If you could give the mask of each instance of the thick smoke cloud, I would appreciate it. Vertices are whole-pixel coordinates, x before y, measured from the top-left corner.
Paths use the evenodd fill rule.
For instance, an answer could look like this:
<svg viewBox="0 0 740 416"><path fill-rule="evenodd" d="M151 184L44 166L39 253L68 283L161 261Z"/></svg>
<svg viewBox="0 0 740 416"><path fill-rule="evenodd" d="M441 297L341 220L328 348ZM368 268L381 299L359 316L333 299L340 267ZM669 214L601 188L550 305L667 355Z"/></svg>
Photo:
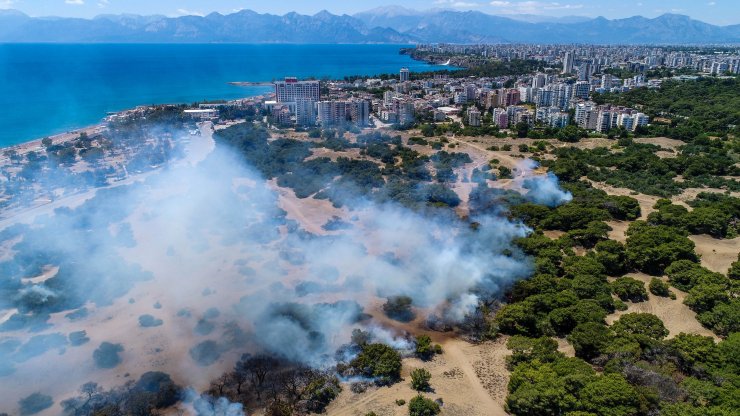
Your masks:
<svg viewBox="0 0 740 416"><path fill-rule="evenodd" d="M113 374L139 374L149 366L170 373L178 383L201 387L221 372L225 363L245 350L272 352L290 360L319 367L332 364L338 347L348 342L353 328L361 327L392 344L409 347L368 318L388 296L409 296L422 315L435 314L455 323L464 319L483 300L531 273L531 261L512 246L513 239L528 235L528 228L498 216L476 218L477 228L453 215L426 215L391 204L377 205L358 195L343 219L349 226L320 235L307 232L304 224L293 219L300 207L287 214L277 193L257 173L226 149L218 148L199 164L177 163L137 184L98 191L93 198L37 218L32 225L18 225L2 230L3 240L13 241L14 259L0 264L5 272L0 283L4 301L0 315L10 316L0 326L0 371L3 384L24 386L69 396L81 383L101 378L110 383L120 383ZM521 181L529 200L554 205L570 200L571 195L559 189L554 176L532 176L529 164ZM99 373L92 362L92 350L105 341L124 345L123 362L112 371ZM29 343L28 330L44 334L85 332L90 341L67 350L63 341ZM204 414L240 414L228 403L213 402ZM149 314L162 321L157 327L140 325L139 317ZM0 394L0 402L5 402L25 391L21 386ZM52 266L60 269L48 280L32 279ZM62 361L49 350L67 355ZM42 382L36 378L41 372L48 375ZM207 359L198 361L194 352Z"/></svg>

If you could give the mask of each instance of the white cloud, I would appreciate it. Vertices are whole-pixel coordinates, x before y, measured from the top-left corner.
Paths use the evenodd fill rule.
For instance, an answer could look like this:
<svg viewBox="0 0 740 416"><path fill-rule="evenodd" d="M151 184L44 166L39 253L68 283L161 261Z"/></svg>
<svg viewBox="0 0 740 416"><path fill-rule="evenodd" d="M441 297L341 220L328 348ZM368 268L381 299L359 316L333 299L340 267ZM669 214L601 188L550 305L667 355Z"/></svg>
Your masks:
<svg viewBox="0 0 740 416"><path fill-rule="evenodd" d="M12 7L15 1L13 0L0 0L0 9L8 9Z"/></svg>
<svg viewBox="0 0 740 416"><path fill-rule="evenodd" d="M84 5L84 0L65 0L65 3L71 5Z"/></svg>
<svg viewBox="0 0 740 416"><path fill-rule="evenodd" d="M716 4L716 2L715 1L711 1L708 3L706 3L710 6L715 6Z"/></svg>
<svg viewBox="0 0 740 416"><path fill-rule="evenodd" d="M452 0L435 0L434 4L454 8L471 8L480 7L482 4L475 2L471 2Z"/></svg>
<svg viewBox="0 0 740 416"><path fill-rule="evenodd" d="M577 10L583 8L583 4L567 4L556 2L530 1L522 1L520 2L495 0L489 3L498 13L505 14L545 14L542 12L562 10Z"/></svg>
<svg viewBox="0 0 740 416"><path fill-rule="evenodd" d="M180 8L182 9L177 9L177 13L182 16L198 16L202 17L206 15L203 12L195 11L184 9Z"/></svg>

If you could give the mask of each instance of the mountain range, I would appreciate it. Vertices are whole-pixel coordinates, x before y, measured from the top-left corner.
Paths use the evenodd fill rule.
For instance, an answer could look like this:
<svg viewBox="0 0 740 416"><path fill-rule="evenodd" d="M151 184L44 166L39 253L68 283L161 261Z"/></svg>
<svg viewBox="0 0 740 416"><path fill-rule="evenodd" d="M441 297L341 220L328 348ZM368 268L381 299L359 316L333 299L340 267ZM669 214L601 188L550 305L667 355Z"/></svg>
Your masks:
<svg viewBox="0 0 740 416"><path fill-rule="evenodd" d="M589 18L575 16L556 18L531 15L497 16L474 11L460 11L440 10L418 11L392 6L371 10L353 15L336 15L323 11L311 16L291 13L280 16L245 10L225 15L214 13L204 16L184 16L180 17L125 15L101 15L91 19L50 17L32 17L15 10L0 10L0 42L108 42L155 43L389 43L399 44L414 43L539 43L656 44L740 43L740 25L716 26L676 14L666 14L652 19L638 16L623 19Z"/></svg>

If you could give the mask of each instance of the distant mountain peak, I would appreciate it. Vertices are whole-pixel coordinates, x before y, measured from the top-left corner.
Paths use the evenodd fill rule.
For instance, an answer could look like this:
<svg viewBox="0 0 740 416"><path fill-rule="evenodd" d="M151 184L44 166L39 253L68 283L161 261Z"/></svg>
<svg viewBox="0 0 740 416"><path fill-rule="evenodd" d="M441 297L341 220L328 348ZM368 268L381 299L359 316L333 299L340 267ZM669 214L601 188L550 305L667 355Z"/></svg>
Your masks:
<svg viewBox="0 0 740 416"><path fill-rule="evenodd" d="M26 14L18 10L14 9L0 9L0 17L24 17L28 18L29 16Z"/></svg>
<svg viewBox="0 0 740 416"><path fill-rule="evenodd" d="M418 11L398 6L384 6L353 15L335 15L324 9L312 16L291 12L282 16L245 10L224 15L214 12L206 16L186 16L178 17L123 15L102 15L92 19L48 17L32 18L16 10L0 10L0 42L215 42L270 43L498 43L504 42L545 43L647 44L654 43L725 43L740 42L740 25L720 27L695 20L685 15L668 13L652 19L639 16L610 20L601 16L594 19L582 17L555 18L533 15L496 16L473 10L465 11L442 9Z"/></svg>
<svg viewBox="0 0 740 416"><path fill-rule="evenodd" d="M411 16L421 14L421 12L401 6L395 5L390 5L386 6L382 6L358 13L356 14L382 15L391 17L400 16Z"/></svg>

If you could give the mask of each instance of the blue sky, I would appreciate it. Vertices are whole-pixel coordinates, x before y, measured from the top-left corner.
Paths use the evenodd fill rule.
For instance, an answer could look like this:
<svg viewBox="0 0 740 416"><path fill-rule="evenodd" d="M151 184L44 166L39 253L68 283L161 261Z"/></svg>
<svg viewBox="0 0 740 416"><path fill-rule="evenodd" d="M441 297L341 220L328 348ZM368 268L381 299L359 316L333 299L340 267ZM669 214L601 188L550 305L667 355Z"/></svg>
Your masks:
<svg viewBox="0 0 740 416"><path fill-rule="evenodd" d="M390 0L183 0L0 0L0 8L14 8L35 16L61 16L92 17L99 14L109 13L161 14L172 16L187 14L206 14L213 11L228 13L242 9L281 14L293 11L305 14L312 14L324 9L337 14L345 13L350 14L376 7L395 3ZM547 1L517 0L406 0L396 2L406 7L421 10L436 8L446 8L464 10L476 10L493 14L530 14L560 16L574 15L595 17L620 18L638 15L654 17L664 13L674 13L685 14L700 20L720 25L740 24L740 0L569 0Z"/></svg>

